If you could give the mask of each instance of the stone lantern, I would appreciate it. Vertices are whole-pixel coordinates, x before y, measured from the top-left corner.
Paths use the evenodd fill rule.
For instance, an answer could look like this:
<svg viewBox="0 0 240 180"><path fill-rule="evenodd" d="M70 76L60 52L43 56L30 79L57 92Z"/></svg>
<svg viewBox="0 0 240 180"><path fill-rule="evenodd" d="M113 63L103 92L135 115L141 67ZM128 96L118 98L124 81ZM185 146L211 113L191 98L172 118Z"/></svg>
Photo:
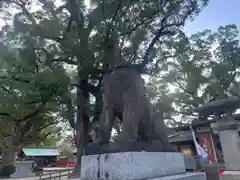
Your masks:
<svg viewBox="0 0 240 180"><path fill-rule="evenodd" d="M198 108L196 110L199 114L200 118L214 118L216 119L216 123L212 125L213 130L217 131L219 133L219 137L223 153L224 160L225 164L225 170L226 170L223 174L221 178L222 180L229 179L236 179L236 175L240 180L240 140L238 132L240 126L239 125L239 121L235 120L234 115L235 111L239 108L240 108L240 99L238 98L232 98L230 99L225 99L213 101Z"/></svg>

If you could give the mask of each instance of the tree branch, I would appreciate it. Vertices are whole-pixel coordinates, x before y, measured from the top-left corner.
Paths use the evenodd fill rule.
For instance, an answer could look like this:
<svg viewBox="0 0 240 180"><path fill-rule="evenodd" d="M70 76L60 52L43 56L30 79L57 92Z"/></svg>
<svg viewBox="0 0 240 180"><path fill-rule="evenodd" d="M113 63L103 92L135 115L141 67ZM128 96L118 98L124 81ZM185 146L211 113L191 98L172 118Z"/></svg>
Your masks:
<svg viewBox="0 0 240 180"><path fill-rule="evenodd" d="M196 97L193 93L188 91L188 90L184 88L184 86L175 79L175 82L179 87L181 89L186 93L190 95L193 99L197 101L198 104L202 104L203 102L200 98Z"/></svg>
<svg viewBox="0 0 240 180"><path fill-rule="evenodd" d="M74 109L72 101L73 100L69 97L68 96L66 104L67 108L67 115L68 121L72 129L76 129L75 124L74 113Z"/></svg>
<svg viewBox="0 0 240 180"><path fill-rule="evenodd" d="M150 74L151 74L155 71L158 72L158 70L159 66L158 66L160 62L161 62L167 59L177 57L174 55L168 55L164 56L158 60L156 61L155 66L151 72Z"/></svg>
<svg viewBox="0 0 240 180"><path fill-rule="evenodd" d="M40 141L40 142L45 140L49 135L51 135L52 132L47 132L49 133L45 133L41 138L41 136L39 137L31 135L26 136L25 139L28 141L30 142L28 143L32 143L36 141Z"/></svg>
<svg viewBox="0 0 240 180"><path fill-rule="evenodd" d="M155 44L159 39L162 36L169 35L173 35L177 32L166 30L166 29L170 27L179 27L185 24L185 22L189 15L194 12L195 8L196 8L192 2L191 5L191 9L187 12L183 18L183 20L177 23L173 23L169 24L166 23L167 19L169 18L171 14L175 9L177 6L176 4L172 11L165 16L164 17L161 21L159 30L157 30L157 31L154 38L151 41L147 49L143 58L143 59L142 63L138 65L138 68L142 71L147 64L153 61L153 59L149 59L150 54Z"/></svg>
<svg viewBox="0 0 240 180"><path fill-rule="evenodd" d="M24 83L31 83L31 81L29 80L23 79L19 77L14 76L16 75L11 75L11 78L13 78L13 80L18 81ZM5 80L10 78L7 76L0 76L0 79Z"/></svg>
<svg viewBox="0 0 240 180"><path fill-rule="evenodd" d="M50 126L55 125L59 123L58 121L54 121L56 122L52 122L45 125L41 127L36 129L36 131L40 131Z"/></svg>
<svg viewBox="0 0 240 180"><path fill-rule="evenodd" d="M163 31L162 28L158 30L155 36L150 43L147 49L143 58L143 63L142 61L141 66L145 66L152 60L149 60L149 56L155 44L161 36L170 35L174 35L175 33L171 31Z"/></svg>
<svg viewBox="0 0 240 180"><path fill-rule="evenodd" d="M0 116L8 116L13 117L8 113L0 112Z"/></svg>
<svg viewBox="0 0 240 180"><path fill-rule="evenodd" d="M0 112L0 118L2 115L2 117L6 116L4 117L10 117L12 119L10 120L16 121L15 117L14 117L9 113L4 112Z"/></svg>
<svg viewBox="0 0 240 180"><path fill-rule="evenodd" d="M111 21L108 25L108 26L105 38L105 43L104 41L105 45L109 39L109 37L113 28L113 24L116 19L119 9L120 10L122 3L123 0L119 0L119 2L116 8L115 13L114 12L112 19L111 17ZM104 2L103 0L102 4Z"/></svg>
<svg viewBox="0 0 240 180"><path fill-rule="evenodd" d="M137 30L137 29L145 24L148 24L145 22L150 21L154 18L151 16L157 15L158 11L156 11L152 13L147 17L145 18L140 18L138 22L138 20L134 21L134 25L133 25L134 27L129 30L126 31L119 34L121 35L118 36L125 36L129 35L133 32ZM129 29L128 27L127 29Z"/></svg>
<svg viewBox="0 0 240 180"><path fill-rule="evenodd" d="M41 141L45 140L48 136L52 134L52 132L50 132L46 133L43 137L39 138L41 139Z"/></svg>
<svg viewBox="0 0 240 180"><path fill-rule="evenodd" d="M101 23L104 19L109 18L111 18L105 16L103 11L102 6L99 5L99 6L92 11L92 13L90 13L88 19L89 19L88 28L87 26L87 31L90 32L97 24ZM111 7L111 8L113 7L116 2L117 4L117 6L112 18L113 21L113 18L116 19L117 15L118 12L123 3L128 3L128 1L120 0L117 1L112 1L112 2L107 5L109 6L105 6L105 9L107 9ZM104 2L105 1L101 2L104 3Z"/></svg>
<svg viewBox="0 0 240 180"><path fill-rule="evenodd" d="M27 120L33 117L39 113L45 105L47 102L48 101L44 101L40 104L42 105L38 105L40 106L33 111L28 114L22 118L15 120L17 122L22 122Z"/></svg>
<svg viewBox="0 0 240 180"><path fill-rule="evenodd" d="M54 59L50 62L61 62L73 65L77 65L78 63L77 62L72 60L73 59L61 58L56 58L58 59Z"/></svg>
<svg viewBox="0 0 240 180"><path fill-rule="evenodd" d="M8 94L12 94L12 92L7 88L3 85L1 85L0 88L4 90L3 91L7 92Z"/></svg>
<svg viewBox="0 0 240 180"><path fill-rule="evenodd" d="M23 12L31 22L33 25L37 25L36 21L35 20L31 14L25 6L26 3L21 0L19 1L21 2L17 1L14 1L15 4L21 8Z"/></svg>
<svg viewBox="0 0 240 180"><path fill-rule="evenodd" d="M94 96L96 97L99 93L100 92L100 88L97 86L91 85L93 84L88 83L87 88L90 93ZM77 84L72 84L70 85L76 87L80 89L82 88Z"/></svg>
<svg viewBox="0 0 240 180"><path fill-rule="evenodd" d="M235 64L232 69L233 73L232 72L232 76L229 80L224 88L226 91L228 89L234 80L237 74Z"/></svg>
<svg viewBox="0 0 240 180"><path fill-rule="evenodd" d="M2 144L4 147L5 149L7 146L7 145L4 138L6 137L5 135L4 137L3 132L0 131L0 140ZM7 136L8 137L11 136L10 134L9 136Z"/></svg>

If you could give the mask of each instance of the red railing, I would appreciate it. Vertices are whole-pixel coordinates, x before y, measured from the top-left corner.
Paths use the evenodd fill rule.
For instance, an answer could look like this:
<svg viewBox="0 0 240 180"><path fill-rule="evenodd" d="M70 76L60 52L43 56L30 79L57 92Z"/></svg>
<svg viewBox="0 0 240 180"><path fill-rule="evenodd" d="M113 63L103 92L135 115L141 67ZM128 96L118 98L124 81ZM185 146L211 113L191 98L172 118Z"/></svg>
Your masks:
<svg viewBox="0 0 240 180"><path fill-rule="evenodd" d="M75 162L71 162L61 161L57 161L56 163L56 167L73 167L77 164Z"/></svg>

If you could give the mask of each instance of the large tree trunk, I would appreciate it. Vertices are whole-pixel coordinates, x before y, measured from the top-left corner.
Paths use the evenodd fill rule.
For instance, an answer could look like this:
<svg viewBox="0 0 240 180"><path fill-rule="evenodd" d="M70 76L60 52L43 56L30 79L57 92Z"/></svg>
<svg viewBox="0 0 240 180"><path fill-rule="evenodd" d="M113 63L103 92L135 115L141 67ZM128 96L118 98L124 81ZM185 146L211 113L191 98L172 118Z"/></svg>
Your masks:
<svg viewBox="0 0 240 180"><path fill-rule="evenodd" d="M95 94L95 98L96 98L95 102L95 106L94 111L95 109L93 120L92 122L95 123L99 123L100 118L102 111L103 102L102 101L102 94L100 88L101 90L101 79L100 79L97 87L98 89L98 93Z"/></svg>
<svg viewBox="0 0 240 180"><path fill-rule="evenodd" d="M70 178L79 178L80 176L81 162L81 158L84 153L84 148L86 147L88 140L89 121L89 117L87 113L87 107L89 99L88 80L88 75L83 75L82 76L80 67L78 67L78 79L77 98L77 120L75 130L76 130L77 148L77 155L76 153L77 158L76 165L72 174Z"/></svg>
<svg viewBox="0 0 240 180"><path fill-rule="evenodd" d="M6 147L6 150L5 148L2 154L2 163L1 167L10 166L10 165L14 165L16 157L16 154L18 150L18 147L17 147L13 145L8 145L10 146Z"/></svg>
<svg viewBox="0 0 240 180"><path fill-rule="evenodd" d="M9 143L7 143L7 144L4 148L2 154L2 163L1 168L5 167L6 166L10 166L15 164L16 156L16 154L19 150L19 146L17 146L21 143L23 132L22 134L21 129L17 129L19 130L15 132L11 137Z"/></svg>
<svg viewBox="0 0 240 180"><path fill-rule="evenodd" d="M23 126L19 126L16 128L16 132L12 134L12 135L9 141L6 145L2 153L2 163L1 168L6 167L4 166L14 165L16 157L16 153L18 153L20 149L21 148L19 148L21 144L24 139L24 138L27 133L31 129L32 125L32 123L31 121L27 121Z"/></svg>

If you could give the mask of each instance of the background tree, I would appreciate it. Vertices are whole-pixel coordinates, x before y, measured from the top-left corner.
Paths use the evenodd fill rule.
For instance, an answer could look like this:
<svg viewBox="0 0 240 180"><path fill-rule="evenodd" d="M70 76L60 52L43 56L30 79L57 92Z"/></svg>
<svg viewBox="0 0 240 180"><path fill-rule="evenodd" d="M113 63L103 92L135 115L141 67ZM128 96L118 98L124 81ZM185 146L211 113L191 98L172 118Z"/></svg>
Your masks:
<svg viewBox="0 0 240 180"><path fill-rule="evenodd" d="M60 99L68 89L68 78L59 66L55 66L50 68L43 64L39 58L34 52L34 48L31 44L32 40L30 37L21 44L14 44L20 46L13 47L11 41L10 44L3 42L1 44L1 55L0 94L1 98L0 107L0 117L2 125L10 125L6 129L1 128L4 138L4 146L2 154L2 167L13 165L15 158L15 153L19 151L23 144L30 144L33 140L36 144L38 140L44 139L52 133L46 130L50 126L58 123L58 121L54 115L54 113L59 112Z"/></svg>
<svg viewBox="0 0 240 180"><path fill-rule="evenodd" d="M174 45L175 51L175 55L168 61L166 61L160 65L164 67L164 71L161 71L157 78L151 78L149 85L149 89L153 92L157 93L156 99L164 103L167 108L167 112L169 109L178 120L186 123L197 117L197 113L194 113L194 109L204 104L213 100L229 97L239 97L239 64L240 54L239 56L240 49L238 37L239 31L235 25L220 26L217 32L213 32L209 30L199 32L188 37L182 33L178 35L176 43L172 44L169 43L170 47Z"/></svg>
<svg viewBox="0 0 240 180"><path fill-rule="evenodd" d="M76 145L74 140L75 136L74 138L73 134L68 134L63 137L65 138L62 138L59 145L58 146L59 151L60 149L60 154L65 157L69 160L71 161L75 161L76 156L75 158L74 152L75 154L76 152Z"/></svg>

